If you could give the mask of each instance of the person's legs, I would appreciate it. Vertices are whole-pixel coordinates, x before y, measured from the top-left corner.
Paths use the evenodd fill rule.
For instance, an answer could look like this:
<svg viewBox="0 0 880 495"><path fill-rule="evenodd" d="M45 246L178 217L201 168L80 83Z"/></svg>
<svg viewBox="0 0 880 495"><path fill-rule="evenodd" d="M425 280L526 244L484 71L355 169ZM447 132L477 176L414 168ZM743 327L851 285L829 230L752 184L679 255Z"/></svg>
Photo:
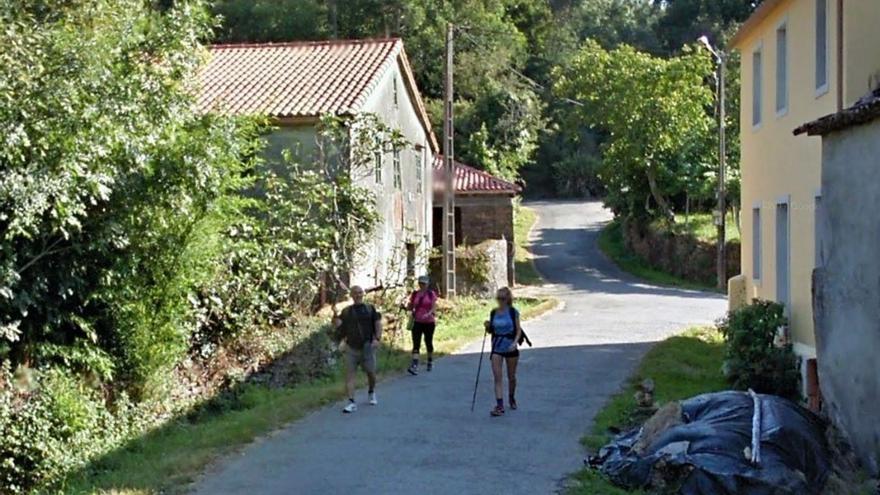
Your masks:
<svg viewBox="0 0 880 495"><path fill-rule="evenodd" d="M422 324L415 322L412 331L412 340L413 344L412 351L412 360L410 368L407 370L413 375L417 374L418 365L423 329Z"/></svg>
<svg viewBox="0 0 880 495"><path fill-rule="evenodd" d="M504 358L500 355L492 353L491 356L491 360L494 382L494 389L496 401L496 405L492 412L493 415L499 415L504 413L503 404L503 378L502 369Z"/></svg>
<svg viewBox="0 0 880 495"><path fill-rule="evenodd" d="M424 335L425 339L425 343L427 352L427 370L430 371L432 370L433 362L433 353L434 349L433 342L433 338L436 324L430 323L425 325Z"/></svg>
<svg viewBox="0 0 880 495"><path fill-rule="evenodd" d="M511 409L517 409L517 404L515 398L517 380L516 375L518 363L518 356L506 358L507 368L509 398L509 402Z"/></svg>
<svg viewBox="0 0 880 495"><path fill-rule="evenodd" d="M372 405L377 405L377 401L375 393L375 388L377 380L376 371L377 373L377 365L376 354L377 348L369 344L367 344L364 349L364 357L363 366L368 378L368 391L369 403Z"/></svg>
<svg viewBox="0 0 880 495"><path fill-rule="evenodd" d="M358 361L360 357L358 351L349 348L345 352L345 386L347 395L349 402L343 411L349 413L356 411L356 405L354 400L355 384L355 379Z"/></svg>

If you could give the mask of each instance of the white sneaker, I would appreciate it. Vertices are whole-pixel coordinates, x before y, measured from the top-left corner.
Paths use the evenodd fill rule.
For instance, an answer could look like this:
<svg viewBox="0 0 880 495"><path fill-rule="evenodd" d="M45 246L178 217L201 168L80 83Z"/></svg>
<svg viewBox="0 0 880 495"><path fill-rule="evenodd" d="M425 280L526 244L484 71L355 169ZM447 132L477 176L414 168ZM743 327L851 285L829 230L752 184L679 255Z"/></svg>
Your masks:
<svg viewBox="0 0 880 495"><path fill-rule="evenodd" d="M379 405L378 404L378 402L377 397L375 392L369 394L369 404L373 406Z"/></svg>
<svg viewBox="0 0 880 495"><path fill-rule="evenodd" d="M354 401L349 401L349 402L345 407L343 410L343 413L353 413L357 411L357 405Z"/></svg>

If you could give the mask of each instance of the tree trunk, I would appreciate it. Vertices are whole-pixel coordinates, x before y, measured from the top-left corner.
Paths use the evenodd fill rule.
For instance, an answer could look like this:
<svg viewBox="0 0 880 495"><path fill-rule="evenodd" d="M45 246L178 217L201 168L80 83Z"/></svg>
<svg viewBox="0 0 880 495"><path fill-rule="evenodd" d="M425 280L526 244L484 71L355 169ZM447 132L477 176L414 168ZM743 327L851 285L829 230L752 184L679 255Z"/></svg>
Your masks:
<svg viewBox="0 0 880 495"><path fill-rule="evenodd" d="M663 214L663 216L667 221L674 222L674 215L671 208L663 195L661 194L657 185L656 177L651 166L647 166L646 169L646 175L652 196Z"/></svg>

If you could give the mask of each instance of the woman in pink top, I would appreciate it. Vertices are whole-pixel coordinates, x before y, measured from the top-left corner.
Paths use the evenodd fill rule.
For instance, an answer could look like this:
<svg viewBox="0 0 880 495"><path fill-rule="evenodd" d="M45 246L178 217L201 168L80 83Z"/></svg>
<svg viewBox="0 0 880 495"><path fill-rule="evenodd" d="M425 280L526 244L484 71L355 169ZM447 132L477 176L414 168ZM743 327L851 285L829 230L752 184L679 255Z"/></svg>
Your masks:
<svg viewBox="0 0 880 495"><path fill-rule="evenodd" d="M435 315L435 307L438 296L429 286L430 279L426 276L421 276L418 280L419 289L411 294L407 309L411 312L412 322L412 339L413 345L411 366L407 369L411 375L417 375L421 343L423 335L424 336L427 353L427 371L431 372L433 363L433 336L436 324Z"/></svg>

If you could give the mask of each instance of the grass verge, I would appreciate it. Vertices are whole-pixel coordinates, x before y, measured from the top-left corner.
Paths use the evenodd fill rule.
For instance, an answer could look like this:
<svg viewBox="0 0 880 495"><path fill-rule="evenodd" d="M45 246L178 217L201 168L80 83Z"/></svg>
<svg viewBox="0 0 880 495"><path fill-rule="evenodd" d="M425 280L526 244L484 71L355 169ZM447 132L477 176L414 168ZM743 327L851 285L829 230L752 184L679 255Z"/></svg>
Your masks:
<svg viewBox="0 0 880 495"><path fill-rule="evenodd" d="M623 270L653 284L705 291L717 291L717 287L697 283L680 278L652 267L641 257L627 249L624 242L621 224L617 221L613 221L606 226L599 235L598 244L601 251Z"/></svg>
<svg viewBox="0 0 880 495"><path fill-rule="evenodd" d="M188 486L212 461L320 407L344 398L342 366L339 362L326 377L289 387L280 388L250 383L238 386L221 405L206 412L180 416L142 437L131 441L123 448L97 460L71 477L63 488L63 493L137 495L186 492ZM435 352L441 355L450 353L482 334L482 322L488 315L490 302L473 299L462 299L441 314L435 341ZM384 377L399 375L409 364L409 347L402 335L381 347L379 358L380 374ZM557 301L546 299L519 299L517 303L525 319L535 317L554 308Z"/></svg>
<svg viewBox="0 0 880 495"><path fill-rule="evenodd" d="M610 427L625 429L637 426L637 421L633 415L636 410L634 395L637 385L647 377L655 381L655 398L658 404L685 399L699 394L724 390L729 388L720 369L724 352L723 336L713 327L700 327L690 329L679 335L671 337L653 347L647 354L622 391L613 397L597 415L591 431L581 441L589 450L595 450L608 442L612 436L609 432ZM595 471L585 468L574 476L567 495L613 495L645 492L628 492L614 486Z"/></svg>
<svg viewBox="0 0 880 495"><path fill-rule="evenodd" d="M529 233L537 221L537 213L532 209L517 203L514 214L515 216L514 224L515 252L515 277L517 285L539 285L543 283L543 279L537 270L534 263L533 256L530 250Z"/></svg>
<svg viewBox="0 0 880 495"><path fill-rule="evenodd" d="M666 225L661 221L657 221L653 225L656 229L669 230L671 227L672 232L683 235L691 235L704 242L715 243L717 239L717 228L714 222L714 217L712 213L693 213L686 217L684 214L676 214L674 224L670 227ZM725 238L727 242L734 241L740 241L740 232L733 214L729 213L725 220Z"/></svg>

